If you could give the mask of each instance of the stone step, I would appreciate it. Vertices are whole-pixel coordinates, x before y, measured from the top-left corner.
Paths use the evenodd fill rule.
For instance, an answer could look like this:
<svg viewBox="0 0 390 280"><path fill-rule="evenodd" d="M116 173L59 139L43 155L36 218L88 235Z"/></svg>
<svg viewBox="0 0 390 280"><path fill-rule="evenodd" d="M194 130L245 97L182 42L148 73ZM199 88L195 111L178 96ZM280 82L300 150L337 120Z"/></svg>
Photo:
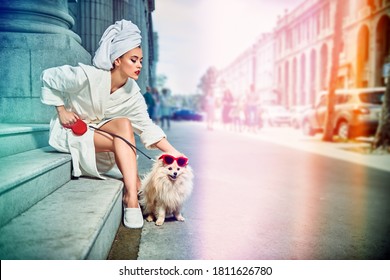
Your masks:
<svg viewBox="0 0 390 280"><path fill-rule="evenodd" d="M3 157L43 147L48 146L49 128L49 124L8 124L0 123L0 158Z"/></svg>
<svg viewBox="0 0 390 280"><path fill-rule="evenodd" d="M0 229L0 259L22 259L26 260L35 259L56 260L63 259L67 260L80 259L106 259L122 217L122 192L123 184L120 180L112 179L103 180L86 178L81 178L77 180L72 180L42 200Z"/></svg>
<svg viewBox="0 0 390 280"><path fill-rule="evenodd" d="M0 158L0 217L0 227L4 225L22 213L42 199L63 185L70 181L71 177L71 158L69 154L55 152L51 147L46 147L37 149Z"/></svg>

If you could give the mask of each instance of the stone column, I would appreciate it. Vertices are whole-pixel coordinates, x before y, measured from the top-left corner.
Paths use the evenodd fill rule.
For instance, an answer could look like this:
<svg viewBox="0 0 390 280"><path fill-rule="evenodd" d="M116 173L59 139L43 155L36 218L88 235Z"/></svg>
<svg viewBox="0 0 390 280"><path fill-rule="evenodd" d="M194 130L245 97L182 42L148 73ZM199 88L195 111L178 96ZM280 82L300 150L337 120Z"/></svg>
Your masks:
<svg viewBox="0 0 390 280"><path fill-rule="evenodd" d="M0 5L0 62L1 66L0 71L0 114L0 123L47 123L55 112L53 108L42 104L40 100L41 85L40 80L41 72L47 68L64 64L75 65L79 62L90 64L91 58L89 54L81 45L81 40L79 36L70 30L75 21L68 13L68 0L1 0Z"/></svg>
<svg viewBox="0 0 390 280"><path fill-rule="evenodd" d="M93 56L99 45L100 38L108 26L114 23L113 14L113 9L114 9L112 0L109 1L105 0L84 0L79 2L79 15L80 35L83 41L83 45L89 53Z"/></svg>

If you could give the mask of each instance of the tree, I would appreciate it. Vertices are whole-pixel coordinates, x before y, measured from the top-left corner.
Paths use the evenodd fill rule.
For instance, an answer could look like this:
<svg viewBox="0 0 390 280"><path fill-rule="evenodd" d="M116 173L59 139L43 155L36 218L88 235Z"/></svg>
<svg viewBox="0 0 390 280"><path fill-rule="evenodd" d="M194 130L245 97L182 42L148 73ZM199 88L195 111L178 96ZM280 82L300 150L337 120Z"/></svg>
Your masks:
<svg viewBox="0 0 390 280"><path fill-rule="evenodd" d="M382 111L374 141L373 145L374 149L377 149L381 148L387 151L390 147L390 81L387 81L387 84L382 107Z"/></svg>
<svg viewBox="0 0 390 280"><path fill-rule="evenodd" d="M200 88L204 95L210 94L208 93L211 91L212 91L215 85L217 78L218 72L216 68L214 67L209 67L205 74L201 77L200 84L197 86Z"/></svg>
<svg viewBox="0 0 390 280"><path fill-rule="evenodd" d="M167 76L163 74L161 74L157 76L156 81L156 87L161 88L163 88L165 85L167 80Z"/></svg>
<svg viewBox="0 0 390 280"><path fill-rule="evenodd" d="M206 100L206 96L212 96L210 95L214 93L213 92L217 79L218 75L218 70L214 67L209 67L205 74L201 77L200 82L198 86L202 93L202 102L201 100L203 110L208 110L208 108Z"/></svg>
<svg viewBox="0 0 390 280"><path fill-rule="evenodd" d="M327 141L329 142L333 141L334 126L333 121L334 117L335 105L336 98L335 97L335 91L337 87L338 74L339 64L339 55L341 51L342 47L342 29L344 13L344 0L335 0L336 4L335 21L333 38L332 61L330 77L329 88L327 103L327 112L325 122L325 127L323 137L323 141Z"/></svg>

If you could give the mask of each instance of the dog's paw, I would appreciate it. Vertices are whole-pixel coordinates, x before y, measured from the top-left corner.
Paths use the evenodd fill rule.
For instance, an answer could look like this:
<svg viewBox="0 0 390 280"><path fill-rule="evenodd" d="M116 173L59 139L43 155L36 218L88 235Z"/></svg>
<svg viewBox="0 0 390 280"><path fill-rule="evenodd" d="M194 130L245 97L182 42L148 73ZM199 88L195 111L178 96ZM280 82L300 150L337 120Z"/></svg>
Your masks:
<svg viewBox="0 0 390 280"><path fill-rule="evenodd" d="M184 222L185 220L185 218L180 214L174 217L179 221Z"/></svg>
<svg viewBox="0 0 390 280"><path fill-rule="evenodd" d="M158 218L155 224L158 226L160 226L164 224L164 219L159 218L159 220Z"/></svg>
<svg viewBox="0 0 390 280"><path fill-rule="evenodd" d="M154 218L153 220L153 215L148 215L146 219L147 222L153 222Z"/></svg>

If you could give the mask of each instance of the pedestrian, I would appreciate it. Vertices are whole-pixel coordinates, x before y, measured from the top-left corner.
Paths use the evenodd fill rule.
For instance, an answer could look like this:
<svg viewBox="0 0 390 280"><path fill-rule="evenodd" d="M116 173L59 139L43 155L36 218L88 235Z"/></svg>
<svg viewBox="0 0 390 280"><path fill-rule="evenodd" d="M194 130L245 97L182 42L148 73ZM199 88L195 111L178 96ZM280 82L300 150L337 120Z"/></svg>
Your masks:
<svg viewBox="0 0 390 280"><path fill-rule="evenodd" d="M257 113L256 126L258 131L263 128L264 124L263 119L263 107L259 101L256 111L257 111Z"/></svg>
<svg viewBox="0 0 390 280"><path fill-rule="evenodd" d="M229 89L225 89L224 94L222 100L222 121L223 123L225 128L227 128L230 124L232 122L231 117L231 112L233 105L234 100L231 92Z"/></svg>
<svg viewBox="0 0 390 280"><path fill-rule="evenodd" d="M145 94L142 96L144 96L147 107L147 109L149 116L153 121L154 118L154 113L153 115L155 108L155 102L153 96L151 92L151 88L148 86L147 85Z"/></svg>
<svg viewBox="0 0 390 280"><path fill-rule="evenodd" d="M167 89L163 89L162 92L162 94L160 99L160 103L161 119L160 117L161 124L161 128L164 128L164 124L166 123L167 129L171 129L170 128L171 108L170 103L169 93Z"/></svg>
<svg viewBox="0 0 390 280"><path fill-rule="evenodd" d="M234 102L232 108L230 115L230 116L232 120L233 130L238 132L242 132L245 121L245 113L244 102L242 98L238 97Z"/></svg>
<svg viewBox="0 0 390 280"><path fill-rule="evenodd" d="M152 89L152 94L154 101L155 104L153 113L154 119L153 119L156 124L159 125L161 116L161 104L160 95L157 89L155 88Z"/></svg>
<svg viewBox="0 0 390 280"><path fill-rule="evenodd" d="M73 172L74 177L86 176L104 179L103 174L117 164L123 176L124 188L123 200L124 212L124 225L129 228L141 228L143 224L143 217L138 203L137 192L140 185L135 151L118 137L114 137L107 133L90 129L81 136L74 135L70 129L63 127L74 124L80 119L90 125L120 136L135 146L135 139L134 132L138 134L144 146L149 149L158 149L166 153L170 153L177 157L182 154L167 141L164 131L153 123L149 118L145 101L136 82L139 76L142 66L142 54L140 29L130 21L122 20L108 27L101 38L98 48L93 59L93 66L81 64L75 67L67 65L46 69L42 74L42 88L41 99L44 104L55 106L57 113L51 121L49 144L59 151L72 154Z"/></svg>
<svg viewBox="0 0 390 280"><path fill-rule="evenodd" d="M246 115L248 131L253 133L256 132L257 128L257 123L258 115L257 117L258 111L257 113L258 103L258 98L255 92L254 85L251 85L251 86L246 98Z"/></svg>

